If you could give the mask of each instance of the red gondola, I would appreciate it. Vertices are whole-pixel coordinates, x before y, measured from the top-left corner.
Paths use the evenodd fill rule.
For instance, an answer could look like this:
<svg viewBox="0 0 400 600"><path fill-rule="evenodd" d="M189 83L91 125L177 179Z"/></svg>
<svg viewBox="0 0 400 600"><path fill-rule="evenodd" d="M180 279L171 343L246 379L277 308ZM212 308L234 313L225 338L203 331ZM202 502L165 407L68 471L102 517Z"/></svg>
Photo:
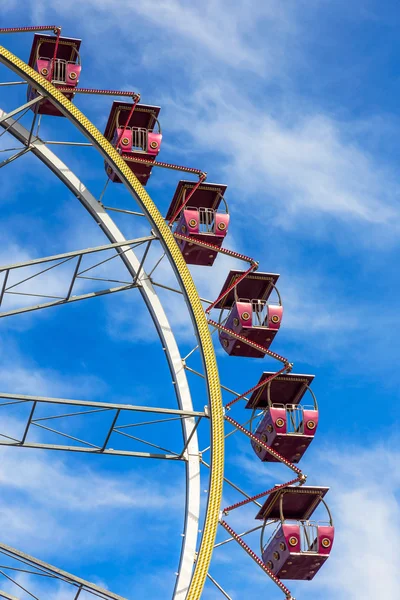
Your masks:
<svg viewBox="0 0 400 600"><path fill-rule="evenodd" d="M39 34L35 34L34 37L28 64L57 87L66 87L71 89L71 92L64 92L66 97L71 101L74 96L73 90L78 84L81 71L80 57L79 52L81 40L73 38L61 37ZM44 100L31 108L39 114L43 114L55 116L63 116L61 112L48 100ZM37 95L37 91L30 86L28 88L28 100L34 99ZM58 45L56 50L57 38L58 40Z"/></svg>
<svg viewBox="0 0 400 600"><path fill-rule="evenodd" d="M206 242L221 247L228 230L229 222L229 216L226 202L224 196L227 186L222 184L203 183L199 185L194 182L181 180L178 184L166 217L169 222L175 216L176 225L174 231L196 240ZM218 253L217 251L197 245L189 240L181 240L177 239L186 263L207 266L212 266ZM218 211L221 201L225 206L225 212ZM185 201L197 184L197 188L191 195L186 206ZM183 209L179 212L179 207L184 205Z"/></svg>
<svg viewBox="0 0 400 600"><path fill-rule="evenodd" d="M268 273L256 272L248 275L243 279L224 297L214 306L221 309L220 322L226 328L241 336L266 348L270 346L280 326L283 312L280 296L276 286L279 275ZM264 353L235 338L225 331L219 331L219 339L224 349L230 355L252 357L264 357ZM244 271L231 270L220 292L220 296L233 285L236 280L242 275ZM267 302L274 288L278 295L278 303ZM226 322L222 321L224 308L230 310Z"/></svg>
<svg viewBox="0 0 400 600"><path fill-rule="evenodd" d="M325 495L329 488L304 486L282 488L270 494L255 519L264 520L265 524L261 538L262 559L267 567L280 579L311 580L328 558L331 551L334 538L334 529L330 512L324 500ZM322 502L328 513L329 520L325 523L308 520ZM275 523L277 519L281 521L265 545L263 541L266 526Z"/></svg>
<svg viewBox="0 0 400 600"><path fill-rule="evenodd" d="M114 101L112 105L104 135L121 153L126 163L139 180L142 185L146 185L152 170L152 165L135 162L135 159L154 162L160 150L162 136L158 118L160 107L140 104L136 106L132 112L134 104L121 101ZM110 179L114 182L121 182L113 170L105 163L106 171Z"/></svg>
<svg viewBox="0 0 400 600"><path fill-rule="evenodd" d="M246 407L254 410L265 409L254 434L268 446L274 449L292 463L297 463L301 458L314 438L318 424L318 408L315 396L310 387L315 375L305 375L291 373L280 375L251 395ZM252 440L251 444L258 457L263 461L274 462L278 460L259 444ZM301 403L308 389L312 397L312 405L309 406ZM273 376L274 372L263 372L259 383Z"/></svg>

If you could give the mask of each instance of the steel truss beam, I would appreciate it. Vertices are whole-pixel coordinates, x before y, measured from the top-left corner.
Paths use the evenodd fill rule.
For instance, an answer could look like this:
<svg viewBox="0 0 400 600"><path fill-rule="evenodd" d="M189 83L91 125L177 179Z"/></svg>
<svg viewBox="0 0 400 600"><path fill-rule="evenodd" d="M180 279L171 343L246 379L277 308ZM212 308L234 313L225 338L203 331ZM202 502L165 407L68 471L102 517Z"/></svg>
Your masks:
<svg viewBox="0 0 400 600"><path fill-rule="evenodd" d="M3 111L2 110L2 115L0 117L0 125L4 122L10 119L16 115L17 114L25 110L30 108L34 105L43 100L43 96L39 95L37 97L25 103L19 107L13 110L8 113L3 113Z"/></svg>
<svg viewBox="0 0 400 600"><path fill-rule="evenodd" d="M179 461L185 461L185 458L175 454L166 454L145 452L127 451L122 450L118 451L112 449L101 451L97 451L86 447L82 447L61 445L57 445L34 443L25 443L22 447L33 449L56 450L61 451L85 453L110 455L117 456L158 459L163 459ZM0 446L8 446L21 447L21 445L16 443L12 444L0 442Z"/></svg>
<svg viewBox="0 0 400 600"><path fill-rule="evenodd" d="M152 241L157 238L153 235L151 235L116 243L108 244L76 251L66 252L66 253L48 256L17 263L5 266L0 266L0 271L12 270L58 260L69 258L82 256L88 254L95 253L112 249L125 247L126 250L139 245L147 241Z"/></svg>
<svg viewBox="0 0 400 600"><path fill-rule="evenodd" d="M147 254L149 246L156 238L152 235L116 243L39 258L0 267L0 274L4 274L3 282L0 291L0 308L5 297L9 295L52 298L53 301L43 303L0 312L0 318L32 311L104 295L138 287L138 273L132 281L125 282L87 276L83 275L109 261L119 257L124 253L147 242L144 258ZM57 268L72 260L76 261L75 268L72 275L66 296L51 296L44 294L16 291L19 286L29 281L35 280L44 273ZM125 284L120 286L72 296L73 289L78 279L85 279L101 281L111 281ZM110 250L116 250L115 254L88 268L80 270L82 258L87 255L105 252ZM9 273L39 265L49 265L33 274L18 281L8 286Z"/></svg>
<svg viewBox="0 0 400 600"><path fill-rule="evenodd" d="M17 571L26 572L26 566L35 571L28 571L33 576L47 577L47 578L69 584L79 591L85 592L96 598L103 600L127 600L121 596L115 594L81 578L77 577L50 564L40 560L4 544L0 543L0 553L9 558L16 560L24 566L19 569L13 566ZM0 596L9 600L18 600L13 596L0 590ZM78 593L75 597L77 599Z"/></svg>
<svg viewBox="0 0 400 600"><path fill-rule="evenodd" d="M28 404L30 408L22 435L19 439L11 436L0 430L0 446L7 446L54 450L146 458L181 460L188 460L186 451L201 419L206 416L204 412L124 404L85 401L14 394L0 393L0 398L8 401L0 403L0 411L10 406ZM177 452L166 449L159 445L130 434L125 431L131 428L191 418L197 417L196 424L184 446ZM43 422L65 419L70 423L72 419L105 412L109 414L107 430L101 445L94 444L89 441L80 439L68 433L43 424ZM163 453L141 452L130 450L109 448L110 438L114 433L132 440L163 451ZM70 445L32 442L27 439L32 426L78 443L81 445ZM118 425L119 418L129 413L146 413L173 416L173 418L169 418L124 424ZM40 407L59 406L65 406L77 409L86 409L69 412L50 414L40 417L35 417ZM116 438L114 434L112 446L115 446Z"/></svg>
<svg viewBox="0 0 400 600"><path fill-rule="evenodd" d="M0 318L2 318L25 313L70 303L82 300L84 300L118 292L125 291L139 286L131 283L130 285L121 286L79 295L68 298L60 298L53 301L12 310L0 313ZM35 296L34 294L22 294L24 295Z"/></svg>
<svg viewBox="0 0 400 600"><path fill-rule="evenodd" d="M0 83L0 87L8 86L19 85L27 85L27 82L23 81L15 81L13 82L2 82Z"/></svg>
<svg viewBox="0 0 400 600"><path fill-rule="evenodd" d="M128 411L145 412L172 415L179 415L185 417L203 417L207 416L205 412L189 410L174 409L159 407L151 407L143 405L136 405L112 403L107 403L95 401L88 401L49 397L6 393L0 391L0 398L14 400L24 402L39 402L44 403L86 407L101 408L105 410L109 410L116 409Z"/></svg>

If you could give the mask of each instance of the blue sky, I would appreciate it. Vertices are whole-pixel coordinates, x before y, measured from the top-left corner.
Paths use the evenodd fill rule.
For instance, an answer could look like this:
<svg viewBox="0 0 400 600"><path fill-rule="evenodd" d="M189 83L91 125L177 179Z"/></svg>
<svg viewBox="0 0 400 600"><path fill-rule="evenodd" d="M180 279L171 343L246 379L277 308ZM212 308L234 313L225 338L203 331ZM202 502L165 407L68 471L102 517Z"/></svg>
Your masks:
<svg viewBox="0 0 400 600"><path fill-rule="evenodd" d="M400 582L396 560L399 548L398 385L399 329L398 233L400 228L398 158L400 80L397 69L399 8L395 1L353 3L323 0L275 2L204 0L199 6L180 0L127 0L118 6L109 0L24 2L24 12L16 1L4 0L1 26L61 23L64 35L83 38L81 86L137 90L145 103L160 105L164 138L160 159L205 169L209 180L227 184L231 223L226 245L258 259L263 271L278 272L285 311L282 326L272 348L295 362L294 372L316 373L314 385L322 414L318 433L301 464L311 483L331 486L328 500L338 529L333 554L314 582L292 586L297 600L394 597ZM179 545L184 478L179 465L150 464L104 457L100 459L11 449L1 453L0 478L5 490L0 501L0 522L4 541L87 578L102 582L128 598L165 597L173 582ZM0 321L0 386L3 390L99 400L156 403L174 401L167 370L149 318L133 292ZM104 243L104 238L68 191L29 155L2 170L1 264ZM231 544L216 552L211 572L236 600L267 592L273 600L281 595L238 548ZM227 475L254 494L291 475L274 465L258 464L245 439L238 434L227 443ZM277 366L274 362L230 358L217 350L222 382L242 392L257 382L262 371ZM75 152L63 149L58 152L92 191L99 194L105 182L102 161L86 148ZM192 269L201 294L213 298L232 263L220 256L212 269ZM193 345L192 333L177 299L161 293L183 353ZM154 171L147 189L162 211L166 211L178 180L177 175ZM83 97L76 102L102 130L107 120L109 100ZM48 117L41 131L49 139L77 139L69 125ZM24 59L28 59L31 36L2 37L2 43ZM146 233L144 224L120 217L115 219L128 237ZM7 110L24 101L20 89L2 94L1 108ZM244 510L232 519L238 529L252 526L253 510ZM130 199L115 185L109 197L114 206L129 205ZM195 408L204 406L204 389L192 380ZM208 584L203 595L206 600L221 597ZM225 489L227 504L237 498ZM232 416L244 420L246 415L240 409ZM60 281L48 278L49 289ZM1 68L1 80L11 75Z"/></svg>

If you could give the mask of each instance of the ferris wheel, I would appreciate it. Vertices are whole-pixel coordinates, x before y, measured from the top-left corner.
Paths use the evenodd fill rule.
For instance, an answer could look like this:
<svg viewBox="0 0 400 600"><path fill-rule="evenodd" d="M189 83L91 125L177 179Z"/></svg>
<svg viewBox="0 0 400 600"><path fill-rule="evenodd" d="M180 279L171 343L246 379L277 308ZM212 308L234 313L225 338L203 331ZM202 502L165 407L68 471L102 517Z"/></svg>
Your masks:
<svg viewBox="0 0 400 600"><path fill-rule="evenodd" d="M140 405L60 398L0 391L0 445L23 449L54 450L100 456L128 457L182 464L185 474L184 524L172 595L173 600L198 600L207 582L220 597L232 598L225 585L213 576L212 555L228 544L238 544L269 579L277 586L287 600L294 598L285 580L312 580L329 556L334 540L334 526L325 498L328 488L305 485L306 477L298 464L316 434L319 411L312 387L314 375L293 373L293 363L271 349L284 317L282 299L277 286L279 275L260 270L257 260L226 248L230 218L226 184L209 183L203 170L159 161L163 141L159 107L142 103L138 92L82 88L79 84L86 71L81 66L81 40L62 36L58 25L1 29L1 34L34 33L29 61L25 62L0 45L0 62L19 78L0 82L2 97L0 113L0 137L17 141L12 148L0 146L4 159L0 164L3 169L30 153L49 169L96 223L104 236L104 244L0 266L0 318L16 319L27 312L40 311L116 293L137 290L150 315L164 353L173 384L175 406L155 401ZM61 569L63 557L57 567L0 542L0 598L39 598L18 580L17 573L29 573L30 579L47 578L66 587L72 600L91 598L122 600L121 596ZM227 443L235 433L241 435L251 451L255 465L288 468L293 474L288 480L250 494L224 473ZM92 193L67 162L52 149L59 146L73 153L79 147L92 147L103 162L104 185L100 194ZM197 343L183 356L159 291L179 295L183 300ZM233 263L215 300L200 298L188 264L210 271L221 253ZM164 217L144 188L160 169L182 174ZM235 370L241 358L270 358L272 366L246 391L235 391ZM77 107L81 95L110 96L109 114L103 134ZM132 427L179 423L180 431L171 450L153 437L138 437ZM93 441L91 428L83 425L84 439L76 434L75 422L95 413L108 421L101 441ZM40 288L40 276L60 269L64 289L56 295ZM233 357L232 379L221 385L213 339L218 351ZM66 121L83 141L48 141L41 131L63 131L61 123ZM252 520L246 530L238 534L230 517L244 507L253 509ZM140 220L139 237L126 236L112 215ZM19 436L7 429L6 411L18 405L21 428ZM125 192L123 206L108 204L108 195L114 186ZM203 382L204 404L192 400L193 380ZM124 278L104 276L103 265L124 270ZM164 284L157 274L167 262L173 278ZM228 488L238 495L237 501L225 506L222 495ZM322 523L311 517L323 507L328 515ZM208 438L208 446L201 450L199 441ZM205 484L207 497L202 501Z"/></svg>

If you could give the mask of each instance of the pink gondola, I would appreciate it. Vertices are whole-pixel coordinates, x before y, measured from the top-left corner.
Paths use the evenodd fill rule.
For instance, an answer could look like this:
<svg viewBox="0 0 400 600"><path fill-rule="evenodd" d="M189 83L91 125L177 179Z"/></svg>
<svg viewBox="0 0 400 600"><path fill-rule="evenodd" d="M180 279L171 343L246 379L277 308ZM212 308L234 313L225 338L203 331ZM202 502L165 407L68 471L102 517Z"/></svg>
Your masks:
<svg viewBox="0 0 400 600"><path fill-rule="evenodd" d="M283 310L279 293L276 288L276 283L280 275L268 273L256 272L248 275L243 279L224 297L214 306L221 309L220 322L226 328L241 336L266 348L270 346L281 325ZM224 349L230 355L252 357L263 357L264 353L235 338L225 331L219 331L219 339ZM221 297L244 272L232 269L229 274L220 293ZM278 303L269 302L269 297L275 288L278 295ZM223 312L226 308L230 311L224 323Z"/></svg>
<svg viewBox="0 0 400 600"><path fill-rule="evenodd" d="M160 107L140 104L136 106L132 113L133 104L121 101L114 101L112 105L104 135L121 153L127 165L139 180L142 185L147 185L152 169L152 165L135 162L135 159L151 162L155 161L161 146L162 136L158 118ZM112 181L119 183L120 179L106 162L105 166L107 174Z"/></svg>
<svg viewBox="0 0 400 600"><path fill-rule="evenodd" d="M188 181L179 181L177 188L165 218L169 221L175 217L175 223L174 232L184 235L192 239L212 244L220 248L228 231L229 217L227 206L224 196L227 186L222 184L204 183L198 184ZM207 266L212 266L219 251L197 245L191 241L177 239L186 263ZM192 194L187 204L185 204L186 199L193 190L197 184L198 186ZM225 205L225 211L218 210L221 202ZM182 210L178 209L183 206Z"/></svg>
<svg viewBox="0 0 400 600"><path fill-rule="evenodd" d="M255 430L255 436L278 452L292 463L298 463L312 441L316 432L318 424L318 407L315 395L310 388L315 375L306 375L290 373L280 375L252 394L245 408L259 411L265 409ZM278 460L264 448L252 440L251 442L253 449L261 461L274 462ZM312 399L312 404L308 405L302 402L308 390ZM273 376L274 372L264 372L261 377L259 383Z"/></svg>
<svg viewBox="0 0 400 600"><path fill-rule="evenodd" d="M77 86L81 72L81 68L79 51L81 40L73 38L61 37L58 38L58 45L55 60L54 56L57 40L57 36L52 36L40 34L35 34L28 63L29 65L57 87L67 88L71 89L71 92L63 92L68 99L72 100L74 96L73 90ZM33 105L32 110L40 114L55 116L64 116L49 100L43 100L41 103ZM37 96L36 90L29 85L27 94L30 101Z"/></svg>
<svg viewBox="0 0 400 600"><path fill-rule="evenodd" d="M324 500L325 495L329 488L304 486L282 488L270 494L255 518L264 521L261 539L262 558L265 565L280 579L311 580L327 560L332 548L334 537L334 528L330 512ZM313 521L309 520L316 509L322 502L328 513L328 522ZM263 540L267 526L274 524L277 520L281 521L265 545Z"/></svg>

